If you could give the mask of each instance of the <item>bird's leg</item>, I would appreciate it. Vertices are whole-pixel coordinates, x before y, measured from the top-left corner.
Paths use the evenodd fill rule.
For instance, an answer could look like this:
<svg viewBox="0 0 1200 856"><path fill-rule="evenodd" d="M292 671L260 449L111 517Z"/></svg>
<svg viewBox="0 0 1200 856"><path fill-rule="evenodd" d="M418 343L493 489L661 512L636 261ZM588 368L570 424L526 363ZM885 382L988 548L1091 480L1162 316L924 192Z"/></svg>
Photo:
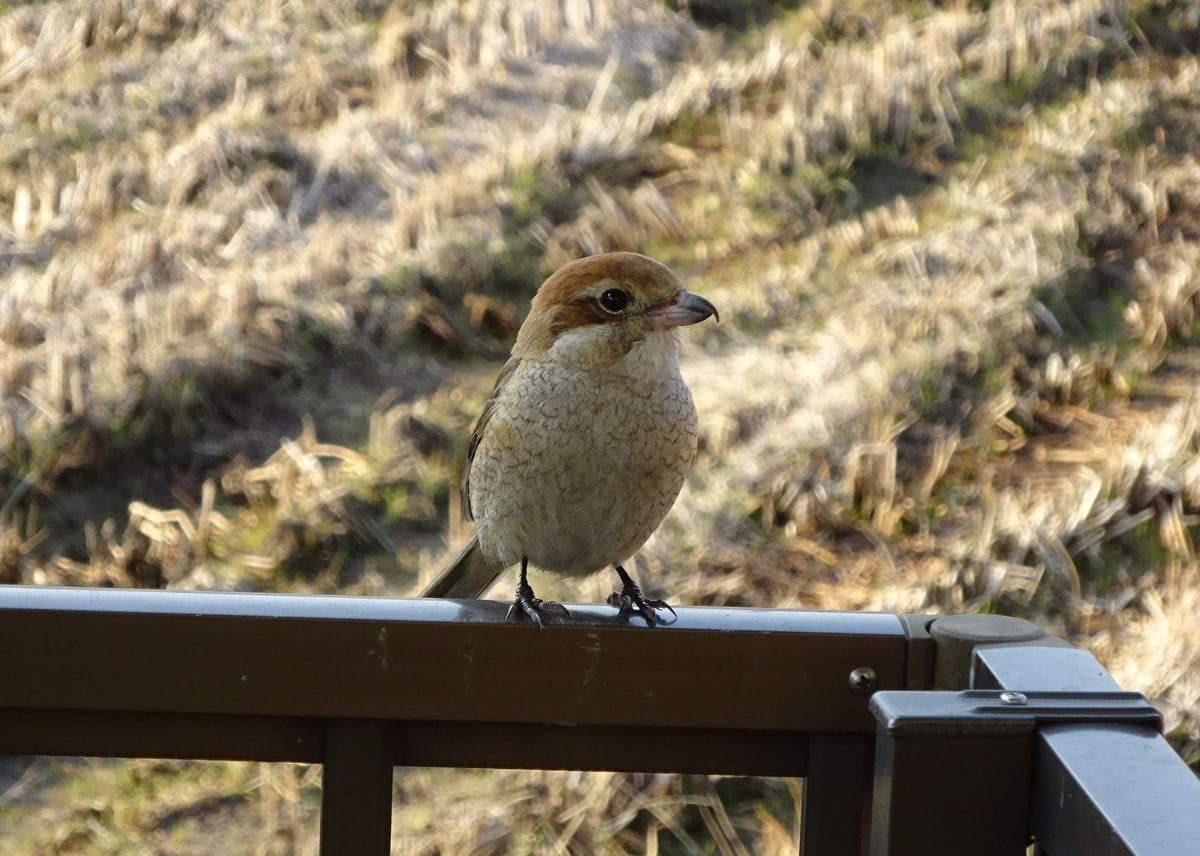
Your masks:
<svg viewBox="0 0 1200 856"><path fill-rule="evenodd" d="M516 589L514 601L511 605L506 617L508 621L517 620L522 615L528 616L539 629L544 629L543 613L554 613L566 617L570 616L568 610L559 603L551 601L545 601L536 597L527 579L528 558L522 556L520 578Z"/></svg>
<svg viewBox="0 0 1200 856"><path fill-rule="evenodd" d="M623 584L621 591L610 594L607 604L618 607L618 620L626 620L634 613L641 615L649 627L655 627L660 621L655 610L665 609L671 612L673 619L677 616L674 609L663 599L647 600L638 585L620 565L613 565Z"/></svg>

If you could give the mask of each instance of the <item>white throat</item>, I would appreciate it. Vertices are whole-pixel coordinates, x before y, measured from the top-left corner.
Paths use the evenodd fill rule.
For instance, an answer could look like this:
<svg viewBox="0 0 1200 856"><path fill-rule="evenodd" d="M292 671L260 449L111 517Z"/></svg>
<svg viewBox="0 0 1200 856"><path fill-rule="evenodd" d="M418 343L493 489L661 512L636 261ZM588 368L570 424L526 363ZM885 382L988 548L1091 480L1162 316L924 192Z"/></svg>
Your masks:
<svg viewBox="0 0 1200 856"><path fill-rule="evenodd" d="M625 358L625 363L631 376L649 378L659 378L677 375L679 370L680 336L678 330L670 329L651 332L631 348Z"/></svg>
<svg viewBox="0 0 1200 856"><path fill-rule="evenodd" d="M658 379L678 375L680 338L677 330L660 330L650 332L630 346L628 339L621 335L621 329L610 325L586 325L561 333L547 355L552 361L608 369L620 364L631 378Z"/></svg>

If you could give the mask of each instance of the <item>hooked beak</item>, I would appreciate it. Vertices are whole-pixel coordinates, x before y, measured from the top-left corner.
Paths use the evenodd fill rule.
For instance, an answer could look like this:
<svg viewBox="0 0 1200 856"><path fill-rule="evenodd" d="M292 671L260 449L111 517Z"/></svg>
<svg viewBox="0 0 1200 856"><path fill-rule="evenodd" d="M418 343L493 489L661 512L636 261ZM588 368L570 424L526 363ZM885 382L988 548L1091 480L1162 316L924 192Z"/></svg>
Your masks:
<svg viewBox="0 0 1200 856"><path fill-rule="evenodd" d="M698 295L683 290L670 302L647 311L645 315L653 329L665 329L696 324L713 315L719 324L719 313L712 303Z"/></svg>

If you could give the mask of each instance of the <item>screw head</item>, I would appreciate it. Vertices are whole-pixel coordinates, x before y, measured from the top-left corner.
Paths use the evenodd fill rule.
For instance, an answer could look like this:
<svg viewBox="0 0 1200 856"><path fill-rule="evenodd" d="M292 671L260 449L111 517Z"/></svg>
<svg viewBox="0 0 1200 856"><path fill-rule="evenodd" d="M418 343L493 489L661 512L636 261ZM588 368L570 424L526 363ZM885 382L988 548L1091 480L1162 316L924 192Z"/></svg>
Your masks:
<svg viewBox="0 0 1200 856"><path fill-rule="evenodd" d="M1005 691L1000 694L999 699L1001 705L1008 706L1022 706L1027 704L1028 700L1026 694L1016 691Z"/></svg>
<svg viewBox="0 0 1200 856"><path fill-rule="evenodd" d="M860 667L853 669L849 676L849 685L852 692L863 694L870 693L876 688L877 682L876 672L871 667Z"/></svg>

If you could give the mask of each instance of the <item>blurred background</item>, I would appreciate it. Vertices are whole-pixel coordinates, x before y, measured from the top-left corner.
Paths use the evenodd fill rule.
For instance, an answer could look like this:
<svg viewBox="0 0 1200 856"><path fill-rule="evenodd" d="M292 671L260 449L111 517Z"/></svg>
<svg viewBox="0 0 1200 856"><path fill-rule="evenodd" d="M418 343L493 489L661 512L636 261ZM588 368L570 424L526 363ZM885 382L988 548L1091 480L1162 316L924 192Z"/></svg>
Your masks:
<svg viewBox="0 0 1200 856"><path fill-rule="evenodd" d="M1146 692L1163 711L1173 745L1200 767L1200 397L1200 4L1193 0L1028 0L1024 2L635 0L258 0L64 0L0 6L0 582L407 595L431 578L448 548L465 538L455 492L468 434L540 280L559 263L587 253L635 249L664 261L721 309L722 323L687 330L683 367L700 409L701 460L671 516L636 561L636 577L676 603L893 611L996 612L1030 618L1095 653L1126 688ZM395 853L796 853L799 782L669 776L397 770ZM319 767L43 759L0 769L4 853L313 854ZM573 586L535 579L539 594L602 601L608 578Z"/></svg>

